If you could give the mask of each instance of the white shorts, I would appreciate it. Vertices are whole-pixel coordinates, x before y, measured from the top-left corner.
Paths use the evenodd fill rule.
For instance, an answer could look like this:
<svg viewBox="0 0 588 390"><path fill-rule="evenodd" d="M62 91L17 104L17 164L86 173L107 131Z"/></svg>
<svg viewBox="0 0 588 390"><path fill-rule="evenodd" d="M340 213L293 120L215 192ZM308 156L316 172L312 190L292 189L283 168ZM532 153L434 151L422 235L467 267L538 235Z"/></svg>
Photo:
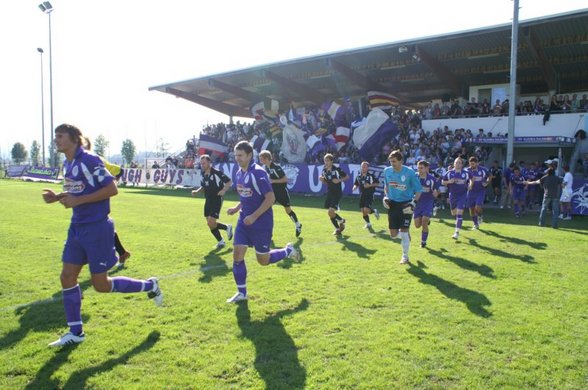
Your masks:
<svg viewBox="0 0 588 390"><path fill-rule="evenodd" d="M562 202L566 203L571 202L572 191L566 188L565 187L562 191L561 197L560 198L560 202Z"/></svg>

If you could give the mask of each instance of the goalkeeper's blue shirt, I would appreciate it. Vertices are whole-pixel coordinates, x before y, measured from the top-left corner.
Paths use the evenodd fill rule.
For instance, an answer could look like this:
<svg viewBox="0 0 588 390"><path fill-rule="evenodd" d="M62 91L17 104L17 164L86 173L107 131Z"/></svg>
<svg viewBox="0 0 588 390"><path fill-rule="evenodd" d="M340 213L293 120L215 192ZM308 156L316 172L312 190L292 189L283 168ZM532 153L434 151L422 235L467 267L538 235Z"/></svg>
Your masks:
<svg viewBox="0 0 588 390"><path fill-rule="evenodd" d="M419 179L415 171L408 167L403 165L400 172L396 172L392 166L385 168L383 172L384 182L384 189L387 197L391 200L397 202L408 202L412 200L415 194L422 192L422 187Z"/></svg>

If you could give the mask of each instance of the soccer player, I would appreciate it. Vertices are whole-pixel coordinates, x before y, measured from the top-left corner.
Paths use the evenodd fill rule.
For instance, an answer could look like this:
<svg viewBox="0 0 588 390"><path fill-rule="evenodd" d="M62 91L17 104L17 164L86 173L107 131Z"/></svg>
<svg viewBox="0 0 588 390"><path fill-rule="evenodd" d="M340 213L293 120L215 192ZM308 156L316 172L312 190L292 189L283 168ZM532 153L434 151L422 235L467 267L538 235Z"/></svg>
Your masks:
<svg viewBox="0 0 588 390"><path fill-rule="evenodd" d="M513 169L513 175L511 176L510 187L510 192L511 192L514 205L514 213L516 218L520 218L522 210L524 212L524 206L526 199L526 188L527 186L525 177L522 175L521 170L517 165Z"/></svg>
<svg viewBox="0 0 588 390"><path fill-rule="evenodd" d="M390 236L394 239L399 235L401 240L402 254L400 264L405 264L409 263L409 252L410 242L409 229L414 211L415 201L419 201L422 190L421 184L415 172L410 168L403 165L403 154L398 150L394 150L389 154L390 167L386 167L383 172L384 188L385 196L383 200L383 204L388 210L388 219Z"/></svg>
<svg viewBox="0 0 588 390"><path fill-rule="evenodd" d="M108 216L110 209L110 198L116 195L118 191L113 177L107 172L101 159L83 148L85 138L77 127L63 123L55 129L55 143L58 151L64 153L66 157L64 165L64 192L58 193L44 188L42 196L46 203L60 202L65 208L73 208L71 222L62 256L61 284L63 289L63 302L66 318L70 331L48 346L55 347L84 342L85 338L82 326L81 307L81 290L77 279L84 265L89 264L92 285L99 292L116 292L125 293L148 292L148 297L153 299L158 306L162 305L163 295L159 287L157 278L150 278L146 280L138 280L125 277L108 277L107 271L117 262L114 246L114 223Z"/></svg>
<svg viewBox="0 0 588 390"><path fill-rule="evenodd" d="M356 177L353 189L354 192L358 187L360 192L359 206L361 213L362 211L363 218L366 223L364 228L368 229L372 227L369 215L373 213L375 217L379 221L380 215L377 209L372 208L373 198L376 189L380 184L379 180L371 173L369 171L369 163L365 161L361 163L361 171L360 175Z"/></svg>
<svg viewBox="0 0 588 390"><path fill-rule="evenodd" d="M342 197L342 187L341 183L349 178L348 174L339 167L333 166L334 158L332 154L326 154L324 157L324 167L319 180L327 185L327 195L324 206L328 211L328 215L335 229L333 235L340 236L345 228L345 220L337 212L339 209L339 204Z"/></svg>
<svg viewBox="0 0 588 390"><path fill-rule="evenodd" d="M287 186L288 179L281 166L273 162L271 152L267 150L264 150L259 153L259 159L269 176L276 199L276 202L282 205L286 213L295 224L295 231L296 237L300 237L302 226L298 220L296 213L291 209L291 202Z"/></svg>
<svg viewBox="0 0 588 390"><path fill-rule="evenodd" d="M467 206L469 209L473 222L473 229L479 229L479 225L482 221L483 215L483 210L482 208L484 203L486 191L486 187L489 183L489 178L486 169L478 164L478 158L473 156L469 158L469 168L465 170L469 173L469 182L467 196Z"/></svg>
<svg viewBox="0 0 588 390"><path fill-rule="evenodd" d="M270 251L269 247L272 240L273 226L273 217L272 206L275 201L275 196L267 173L264 168L254 162L252 145L246 141L239 141L234 148L234 155L239 168L236 174L236 188L241 202L227 210L228 215L233 215L240 211L239 217L235 232L233 251L233 273L238 292L226 301L229 303L234 303L248 299L246 283L247 275L247 269L244 259L248 247L254 247L258 263L264 266L275 263L287 257L295 259L299 258L299 252L289 243L283 249L274 249Z"/></svg>
<svg viewBox="0 0 588 390"><path fill-rule="evenodd" d="M438 195L439 182L433 175L429 173L429 164L427 160L422 160L417 163L417 165L419 180L422 188L422 192L414 210L414 224L416 228L422 228L420 248L426 247L429 230L430 219L433 213L435 199Z"/></svg>
<svg viewBox="0 0 588 390"><path fill-rule="evenodd" d="M563 171L565 172L563 180L563 187L560 199L561 206L562 212L559 216L560 219L565 220L571 220L572 218L570 214L572 209L571 206L571 200L573 192L573 176L570 171L570 165L563 165Z"/></svg>
<svg viewBox="0 0 588 390"><path fill-rule="evenodd" d="M218 222L223 201L223 197L226 192L232 185L231 179L222 172L216 169L212 165L212 161L209 155L205 154L200 156L200 162L202 175L201 186L197 189L192 191L192 196L196 196L199 192L204 191L205 196L204 217L206 218L209 229L217 241L216 248L219 249L225 247L226 244L219 231L219 230L226 230L227 234L227 239L231 240L233 236L232 225Z"/></svg>
<svg viewBox="0 0 588 390"><path fill-rule="evenodd" d="M466 203L469 174L463 168L463 161L459 156L454 160L454 164L453 168L448 170L442 180L442 184L448 188L451 213L456 219L456 224L455 231L452 237L453 239L457 240L463 223L463 211L465 208Z"/></svg>
<svg viewBox="0 0 588 390"><path fill-rule="evenodd" d="M499 161L495 160L492 167L490 169L490 178L494 196L494 203L496 204L500 201L502 193L502 178L503 174L502 169L499 165Z"/></svg>

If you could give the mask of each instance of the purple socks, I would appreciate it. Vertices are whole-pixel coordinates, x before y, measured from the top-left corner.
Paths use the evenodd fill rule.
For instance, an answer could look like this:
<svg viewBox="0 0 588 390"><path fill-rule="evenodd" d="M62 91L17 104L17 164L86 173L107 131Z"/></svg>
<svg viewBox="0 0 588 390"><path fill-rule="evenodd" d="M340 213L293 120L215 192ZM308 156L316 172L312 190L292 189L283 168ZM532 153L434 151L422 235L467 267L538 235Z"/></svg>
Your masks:
<svg viewBox="0 0 588 390"><path fill-rule="evenodd" d="M243 295L247 296L246 280L247 276L247 270L244 260L238 262L234 260L233 267L233 273L234 277L237 287L238 291L242 293Z"/></svg>
<svg viewBox="0 0 588 390"><path fill-rule="evenodd" d="M111 278L112 287L111 292L128 293L133 293L145 291L150 291L153 287L153 282L134 279L120 276Z"/></svg>
<svg viewBox="0 0 588 390"><path fill-rule="evenodd" d="M81 305L81 290L79 284L67 289L63 289L63 303L65 311L66 319L67 323L70 328L70 332L77 335L82 332Z"/></svg>

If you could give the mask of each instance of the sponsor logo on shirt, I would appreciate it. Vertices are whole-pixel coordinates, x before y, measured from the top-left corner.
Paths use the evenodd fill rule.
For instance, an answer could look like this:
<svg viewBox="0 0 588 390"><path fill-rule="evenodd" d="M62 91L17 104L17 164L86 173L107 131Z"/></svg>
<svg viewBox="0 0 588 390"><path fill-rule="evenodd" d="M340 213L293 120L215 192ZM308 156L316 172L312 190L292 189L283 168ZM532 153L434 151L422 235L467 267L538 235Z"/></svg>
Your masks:
<svg viewBox="0 0 588 390"><path fill-rule="evenodd" d="M407 188L406 184L401 183L393 181L391 182L389 182L389 188L392 189L396 189L401 191L405 191Z"/></svg>
<svg viewBox="0 0 588 390"><path fill-rule="evenodd" d="M74 194L78 194L83 192L85 188L85 185L83 181L75 181L68 178L65 178L63 188L64 192L66 192Z"/></svg>
<svg viewBox="0 0 588 390"><path fill-rule="evenodd" d="M245 197L247 198L252 196L253 194L253 193L252 189L244 186L240 184L237 184L237 192L238 192L240 196Z"/></svg>

